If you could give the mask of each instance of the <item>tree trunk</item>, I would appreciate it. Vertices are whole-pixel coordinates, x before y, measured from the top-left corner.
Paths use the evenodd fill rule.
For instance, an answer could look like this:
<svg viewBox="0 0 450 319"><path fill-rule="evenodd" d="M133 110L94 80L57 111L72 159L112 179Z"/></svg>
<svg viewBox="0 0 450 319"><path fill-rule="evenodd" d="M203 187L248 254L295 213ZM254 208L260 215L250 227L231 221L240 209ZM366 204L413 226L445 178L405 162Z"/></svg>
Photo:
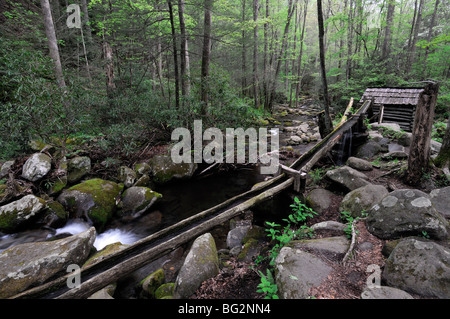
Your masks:
<svg viewBox="0 0 450 319"><path fill-rule="evenodd" d="M202 100L201 114L204 115L206 114L208 106L208 102L209 80L208 81L211 49L211 27L212 19L211 15L212 5L212 0L205 0L204 5L204 28L203 45L202 54L201 77L201 102Z"/></svg>
<svg viewBox="0 0 450 319"><path fill-rule="evenodd" d="M259 90L258 67L258 20L259 6L259 2L258 0L254 0L253 3L253 17L255 25L254 28L254 37L253 60L253 86L254 106L255 108L259 108Z"/></svg>
<svg viewBox="0 0 450 319"><path fill-rule="evenodd" d="M83 21L84 29L86 32L87 43L91 46L93 42L92 37L92 33L88 11L88 7L87 0L81 0L81 8L83 12L82 23Z"/></svg>
<svg viewBox="0 0 450 319"><path fill-rule="evenodd" d="M434 162L436 166L442 168L448 165L450 165L450 116L447 125L447 127L441 148L439 153L437 157Z"/></svg>
<svg viewBox="0 0 450 319"><path fill-rule="evenodd" d="M439 86L437 83L432 83L427 85L420 97L416 108L413 128L413 132L408 161L408 168L406 176L406 181L411 185L418 185L423 178L423 175L429 171L430 165L430 143L436 103Z"/></svg>
<svg viewBox="0 0 450 319"><path fill-rule="evenodd" d="M352 26L353 20L353 0L350 0L349 6L348 17L347 38L347 51L346 72L346 84L348 87L348 82L351 77L352 52L353 38Z"/></svg>
<svg viewBox="0 0 450 319"><path fill-rule="evenodd" d="M41 6L44 18L44 22L45 30L48 42L50 56L53 61L54 65L56 78L58 86L64 90L66 89L66 86L63 74L62 68L56 36L52 17L50 3L49 5L49 0L41 0Z"/></svg>
<svg viewBox="0 0 450 319"><path fill-rule="evenodd" d="M266 0L265 7L265 17L266 19L264 23L264 63L263 67L264 69L263 74L264 72L263 85L264 103L264 107L267 108L266 101L267 101L266 97L268 89L268 83L269 75L268 70L269 66L268 65L268 34L269 22L268 24L269 18L269 0Z"/></svg>
<svg viewBox="0 0 450 319"><path fill-rule="evenodd" d="M246 80L247 72L247 66L246 59L247 55L246 44L246 34L244 24L245 26L246 18L246 0L242 0L242 26L243 24L242 31L242 64L241 69L242 73L241 82L241 87L242 95L243 97L247 96L247 78Z"/></svg>
<svg viewBox="0 0 450 319"><path fill-rule="evenodd" d="M324 34L323 20L322 9L322 4L321 0L318 0L317 3L318 16L319 36L320 60L321 73L322 77L322 81L324 100L324 129L322 138L330 133L333 129L329 111L330 106L330 102L328 92L328 88L326 76L325 60L324 43L324 38L323 40Z"/></svg>
<svg viewBox="0 0 450 319"><path fill-rule="evenodd" d="M285 28L283 33L281 49L277 57L277 66L276 64L275 74L271 77L271 81L269 93L269 99L268 106L271 111L273 108L273 102L276 89L276 82L280 71L282 59L286 48L286 43L287 37L289 30L290 22L294 11L293 9L297 2L297 0L293 0L289 0L288 7L288 14L286 23Z"/></svg>
<svg viewBox="0 0 450 319"><path fill-rule="evenodd" d="M426 78L427 74L427 61L429 53L429 44L431 40L434 26L436 24L436 20L437 12L439 4L439 0L436 0L434 9L430 24L428 33L427 38L427 44L424 61L424 66L422 76L423 81Z"/></svg>
<svg viewBox="0 0 450 319"><path fill-rule="evenodd" d="M190 96L190 78L188 46L188 42L186 33L184 13L185 9L185 4L184 0L178 0L179 15L180 29L180 42L181 72L181 78L182 96Z"/></svg>
<svg viewBox="0 0 450 319"><path fill-rule="evenodd" d="M298 98L300 94L301 82L301 70L302 62L303 46L305 29L306 21L307 10L308 4L308 0L306 0L304 5L303 20L302 30L300 38L300 50L298 60L297 78L296 93L296 107L298 107Z"/></svg>
<svg viewBox="0 0 450 319"><path fill-rule="evenodd" d="M175 87L175 100L176 108L178 109L180 105L179 88L180 79L178 69L178 57L177 51L176 38L174 22L173 8L172 4L172 0L168 0L169 14L171 27L172 39L173 53L174 65Z"/></svg>
<svg viewBox="0 0 450 319"><path fill-rule="evenodd" d="M390 53L391 37L391 31L393 20L394 13L395 9L395 4L394 0L388 0L389 4L388 5L388 10L386 18L386 22L385 33L382 49L381 59L384 60L388 57Z"/></svg>
<svg viewBox="0 0 450 319"><path fill-rule="evenodd" d="M420 0L418 11L417 10L417 15L414 27L414 36L413 36L411 44L409 48L408 62L406 66L406 75L409 75L411 68L415 61L416 43L417 45L419 31L422 18L423 5L424 1L425 0Z"/></svg>

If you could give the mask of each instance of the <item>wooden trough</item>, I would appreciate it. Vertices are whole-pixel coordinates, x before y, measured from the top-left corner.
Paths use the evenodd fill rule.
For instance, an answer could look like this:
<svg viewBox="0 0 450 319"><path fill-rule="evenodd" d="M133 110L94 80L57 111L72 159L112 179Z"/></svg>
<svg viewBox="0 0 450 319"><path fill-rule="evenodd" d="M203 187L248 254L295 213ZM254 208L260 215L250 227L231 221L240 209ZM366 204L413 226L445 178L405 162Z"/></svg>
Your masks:
<svg viewBox="0 0 450 319"><path fill-rule="evenodd" d="M304 178L311 168L339 142L344 133L350 129L354 131L365 130L364 118L371 105L371 101L365 101L356 113L350 116L348 120L342 122L318 144L295 161L290 167L280 166L280 173L275 177L263 183L258 184L250 190L225 201L220 204L199 213L138 241L122 250L107 256L103 259L95 263L82 268L80 273L81 279L81 286L71 289L67 287L67 279L74 274L69 273L52 281L20 293L10 298L76 299L86 298L95 292L155 260L169 253L184 244L192 240L213 228L242 213L257 204L270 199L294 185L295 192L302 191L304 186Z"/></svg>
<svg viewBox="0 0 450 319"><path fill-rule="evenodd" d="M378 116L379 122L390 123L398 123L401 129L408 132L412 132L413 128L416 109L425 90L422 88L367 88L360 101L361 104L366 100L372 100L373 102L372 108L375 116Z"/></svg>

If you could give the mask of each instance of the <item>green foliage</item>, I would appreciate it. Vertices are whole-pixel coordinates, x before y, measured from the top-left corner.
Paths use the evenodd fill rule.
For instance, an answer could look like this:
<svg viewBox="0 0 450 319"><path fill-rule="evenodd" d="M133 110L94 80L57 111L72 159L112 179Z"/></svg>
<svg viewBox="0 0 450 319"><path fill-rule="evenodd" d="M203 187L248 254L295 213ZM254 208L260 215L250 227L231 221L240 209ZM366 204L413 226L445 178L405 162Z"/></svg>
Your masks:
<svg viewBox="0 0 450 319"><path fill-rule="evenodd" d="M260 271L258 271L259 274L261 278L261 282L258 286L258 288L257 292L265 294L265 299L279 299L278 295L277 297L278 288L276 284L273 276L270 270L268 269L267 268L266 275Z"/></svg>

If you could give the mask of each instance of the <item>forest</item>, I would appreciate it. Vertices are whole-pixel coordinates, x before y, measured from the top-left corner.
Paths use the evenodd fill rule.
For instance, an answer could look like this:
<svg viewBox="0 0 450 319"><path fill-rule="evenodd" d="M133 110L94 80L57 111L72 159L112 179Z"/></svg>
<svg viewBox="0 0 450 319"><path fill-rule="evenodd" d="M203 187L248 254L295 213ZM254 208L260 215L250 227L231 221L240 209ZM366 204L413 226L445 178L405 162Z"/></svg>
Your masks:
<svg viewBox="0 0 450 319"><path fill-rule="evenodd" d="M191 128L194 119L203 119L204 126L225 127L243 127L259 125L276 104L283 103L296 107L306 98L316 101L335 116L344 110L351 96L358 100L367 87L411 86L431 79L440 83L435 125L441 133L433 137L442 142L449 112L450 94L450 39L449 30L450 8L447 0L189 0L166 1L152 0L23 0L19 1L1 0L0 5L0 109L1 113L0 138L0 159L7 159L25 152L33 139L58 145L65 149L71 140L93 141L106 157L128 156L149 145L169 140L171 131L177 127Z"/></svg>

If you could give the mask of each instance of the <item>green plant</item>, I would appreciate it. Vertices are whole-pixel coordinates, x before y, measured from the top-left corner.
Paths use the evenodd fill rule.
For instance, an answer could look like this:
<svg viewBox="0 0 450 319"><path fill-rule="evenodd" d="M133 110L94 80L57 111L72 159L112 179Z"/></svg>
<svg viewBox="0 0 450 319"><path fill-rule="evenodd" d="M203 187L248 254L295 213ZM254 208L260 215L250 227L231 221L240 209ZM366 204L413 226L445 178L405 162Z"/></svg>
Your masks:
<svg viewBox="0 0 450 319"><path fill-rule="evenodd" d="M351 238L352 236L352 225L355 220L359 219L359 217L355 218L352 216L350 212L343 211L342 213L341 211L341 220L342 218L345 222L346 220L346 227L344 230L345 233L348 238ZM358 231L356 231L356 234L358 234Z"/></svg>
<svg viewBox="0 0 450 319"><path fill-rule="evenodd" d="M258 271L259 274L261 278L261 282L258 286L258 288L257 292L265 294L265 299L279 299L278 294L277 296L278 289L277 284L276 286L275 280L270 270L268 268L266 271L266 275L260 271Z"/></svg>

